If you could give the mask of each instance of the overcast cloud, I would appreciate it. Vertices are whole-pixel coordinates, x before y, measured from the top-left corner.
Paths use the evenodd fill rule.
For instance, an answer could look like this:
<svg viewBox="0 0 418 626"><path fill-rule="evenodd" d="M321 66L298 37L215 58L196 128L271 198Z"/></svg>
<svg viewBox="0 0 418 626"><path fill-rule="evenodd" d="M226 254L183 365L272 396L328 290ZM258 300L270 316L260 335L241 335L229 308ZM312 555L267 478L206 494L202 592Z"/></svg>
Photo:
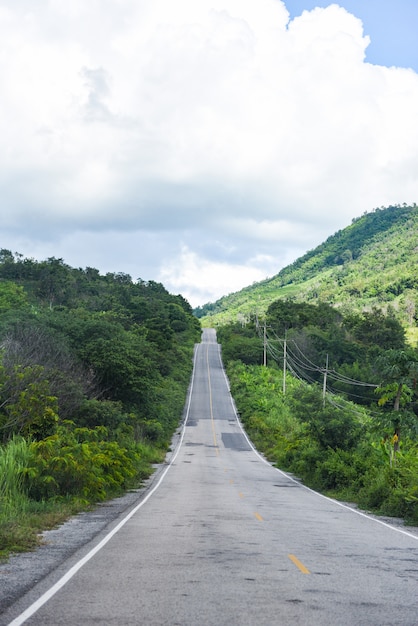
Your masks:
<svg viewBox="0 0 418 626"><path fill-rule="evenodd" d="M101 272L124 271L134 278L161 280L170 291L183 294L195 306L272 275L363 213L377 207L418 201L418 74L411 69L372 64L365 61L369 41L360 19L338 5L314 9L292 19L281 0L94 0L4 0L0 2L0 134L1 246L41 260L53 255L76 267L96 266Z"/></svg>

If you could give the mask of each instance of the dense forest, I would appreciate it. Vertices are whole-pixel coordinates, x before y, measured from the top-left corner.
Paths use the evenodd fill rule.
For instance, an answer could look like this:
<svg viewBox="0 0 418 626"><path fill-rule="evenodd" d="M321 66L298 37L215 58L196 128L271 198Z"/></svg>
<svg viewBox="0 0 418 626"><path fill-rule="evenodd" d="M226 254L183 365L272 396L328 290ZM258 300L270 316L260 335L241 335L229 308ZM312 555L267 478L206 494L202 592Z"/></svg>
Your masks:
<svg viewBox="0 0 418 626"><path fill-rule="evenodd" d="M172 435L181 418L192 367L193 346L200 338L200 325L187 301L180 295L170 295L162 285L155 282L133 281L130 276L120 273L101 275L95 268L73 269L60 259L52 258L39 262L4 249L0 253L0 444L0 554L7 554L8 550L29 547L36 539L36 515L42 527L49 513L53 524L62 515L135 486L151 472L152 464L163 459Z"/></svg>
<svg viewBox="0 0 418 626"><path fill-rule="evenodd" d="M277 299L292 299L296 301L312 303L325 302L345 312L350 311L360 312L377 307L385 311L390 308L406 327L416 328L418 313L418 206L394 206L377 209L354 220L350 225L331 236L322 244L307 253L273 277L252 285L238 292L222 298L214 303L209 303L194 311L204 325L214 325L243 320L254 314L262 315L270 304ZM416 331L412 338L418 339Z"/></svg>
<svg viewBox="0 0 418 626"><path fill-rule="evenodd" d="M407 343L404 327L392 312L384 313L379 309L344 314L326 303L313 304L288 300L276 300L268 308L262 322L256 316L245 323L227 324L218 328L218 338L221 343L232 392L246 429L256 446L282 469L293 472L311 487L379 513L400 517L418 526L418 350Z"/></svg>

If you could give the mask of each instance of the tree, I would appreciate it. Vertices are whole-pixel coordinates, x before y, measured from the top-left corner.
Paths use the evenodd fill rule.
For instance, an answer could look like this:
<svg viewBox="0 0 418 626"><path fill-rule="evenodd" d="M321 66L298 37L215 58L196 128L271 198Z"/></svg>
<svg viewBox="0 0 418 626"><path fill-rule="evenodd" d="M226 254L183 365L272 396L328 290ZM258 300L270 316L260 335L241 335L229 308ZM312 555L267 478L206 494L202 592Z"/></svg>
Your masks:
<svg viewBox="0 0 418 626"><path fill-rule="evenodd" d="M338 325L341 317L339 313L328 304L322 303L315 305L304 302L294 302L290 300L277 300L269 306L267 313L267 324L272 325L279 334L283 334L287 330L291 328L295 329L299 329L311 326L316 326L323 329Z"/></svg>
<svg viewBox="0 0 418 626"><path fill-rule="evenodd" d="M2 351L2 365L11 377L15 367L27 368L37 366L41 366L42 376L47 381L52 394L58 399L59 412L61 419L69 419L83 402L85 398L93 395L97 392L93 374L87 367L83 367L71 350L68 341L61 332L56 331L40 320L29 318L15 321L6 327L0 339L0 347Z"/></svg>
<svg viewBox="0 0 418 626"><path fill-rule="evenodd" d="M42 438L51 435L58 423L57 404L57 398L51 394L49 383L45 378L45 374L42 366L14 366L10 371L0 365L0 425L3 441L6 441L16 434L20 434L27 437Z"/></svg>
<svg viewBox="0 0 418 626"><path fill-rule="evenodd" d="M9 281L0 282L0 314L13 310L22 309L28 307L27 297L23 287Z"/></svg>
<svg viewBox="0 0 418 626"><path fill-rule="evenodd" d="M70 267L64 263L63 259L58 259L51 257L39 264L40 272L38 285L38 294L41 299L46 300L50 308L57 304L67 304L74 296L74 278Z"/></svg>
<svg viewBox="0 0 418 626"><path fill-rule="evenodd" d="M401 350L405 345L405 332L399 321L392 315L386 315L379 309L373 307L372 311L349 315L344 320L344 325L352 334L354 339L366 345L376 345L385 350Z"/></svg>
<svg viewBox="0 0 418 626"><path fill-rule="evenodd" d="M387 351L376 359L376 368L380 372L382 383L375 391L380 395L379 405L384 406L391 403L393 408L391 417L394 430L393 440L395 453L399 450L399 446L401 433L402 419L406 414L401 410L408 406L416 389L416 380L418 376L418 355L417 351L411 349L399 350L392 349Z"/></svg>

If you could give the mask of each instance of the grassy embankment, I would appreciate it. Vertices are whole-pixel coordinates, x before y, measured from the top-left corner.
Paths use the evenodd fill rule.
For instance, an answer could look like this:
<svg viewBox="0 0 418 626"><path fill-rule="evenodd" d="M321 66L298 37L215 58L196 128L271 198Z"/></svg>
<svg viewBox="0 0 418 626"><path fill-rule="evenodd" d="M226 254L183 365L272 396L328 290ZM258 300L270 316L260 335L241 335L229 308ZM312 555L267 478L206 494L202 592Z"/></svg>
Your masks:
<svg viewBox="0 0 418 626"><path fill-rule="evenodd" d="M40 544L42 531L55 527L72 515L90 508L96 503L119 495L131 488L137 488L143 480L153 472L152 464L163 460L165 451L142 444L128 450L116 444L92 439L93 431L78 434L76 429L65 438L52 437L41 442L31 442L21 437L15 437L7 445L0 447L0 559L5 559L13 552L21 552L31 550Z"/></svg>

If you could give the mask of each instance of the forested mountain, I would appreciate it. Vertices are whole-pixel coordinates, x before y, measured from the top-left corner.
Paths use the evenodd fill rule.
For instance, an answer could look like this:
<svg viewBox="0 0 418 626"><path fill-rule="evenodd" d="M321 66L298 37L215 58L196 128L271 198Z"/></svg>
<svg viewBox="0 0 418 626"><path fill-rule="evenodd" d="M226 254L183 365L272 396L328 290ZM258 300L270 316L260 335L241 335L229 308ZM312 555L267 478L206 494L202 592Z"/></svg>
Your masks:
<svg viewBox="0 0 418 626"><path fill-rule="evenodd" d="M0 258L0 555L10 547L29 546L36 536L33 513L68 504L78 507L109 497L138 484L151 470L151 464L163 459L172 435L181 418L192 368L193 346L200 338L200 325L187 301L181 296L170 295L161 283L134 281L124 273L109 273L103 276L95 268L73 269L60 259L52 258L38 262L2 248Z"/></svg>
<svg viewBox="0 0 418 626"><path fill-rule="evenodd" d="M385 310L390 306L405 325L414 326L417 314L418 292L418 206L393 206L374 210L353 221L351 225L331 236L322 244L282 270L275 276L196 309L195 314L209 324L236 321L244 316L262 314L272 302L278 299L291 299L295 301L312 303L325 302L341 309L355 311L371 310L375 306Z"/></svg>

